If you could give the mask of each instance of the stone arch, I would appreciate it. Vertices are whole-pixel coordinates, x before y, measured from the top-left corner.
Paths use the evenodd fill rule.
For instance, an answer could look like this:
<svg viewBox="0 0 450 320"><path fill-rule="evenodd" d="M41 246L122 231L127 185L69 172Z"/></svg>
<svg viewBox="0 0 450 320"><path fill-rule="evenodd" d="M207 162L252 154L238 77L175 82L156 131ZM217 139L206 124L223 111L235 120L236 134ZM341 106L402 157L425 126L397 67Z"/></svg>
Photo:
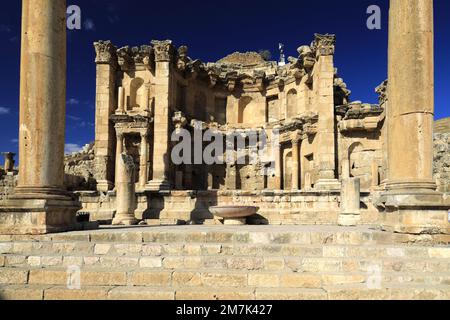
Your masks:
<svg viewBox="0 0 450 320"><path fill-rule="evenodd" d="M287 96L287 103L286 116L288 119L296 116L298 112L297 107L298 102L297 95L297 90L293 89L292 89L288 91Z"/></svg>
<svg viewBox="0 0 450 320"><path fill-rule="evenodd" d="M241 124L247 123L251 123L252 114L252 110L249 107L252 102L252 98L248 96L244 96L246 97L242 97L239 101L238 112L238 123Z"/></svg>
<svg viewBox="0 0 450 320"><path fill-rule="evenodd" d="M145 90L144 81L142 78L138 77L131 80L130 85L129 108L131 110L135 109L139 109L141 106L141 99L143 95L143 90Z"/></svg>
<svg viewBox="0 0 450 320"><path fill-rule="evenodd" d="M372 175L371 168L375 153L374 150L367 150L361 142L356 142L351 144L349 148L348 154L350 169L350 177L356 177L361 179L361 188L366 189L370 188L372 180Z"/></svg>

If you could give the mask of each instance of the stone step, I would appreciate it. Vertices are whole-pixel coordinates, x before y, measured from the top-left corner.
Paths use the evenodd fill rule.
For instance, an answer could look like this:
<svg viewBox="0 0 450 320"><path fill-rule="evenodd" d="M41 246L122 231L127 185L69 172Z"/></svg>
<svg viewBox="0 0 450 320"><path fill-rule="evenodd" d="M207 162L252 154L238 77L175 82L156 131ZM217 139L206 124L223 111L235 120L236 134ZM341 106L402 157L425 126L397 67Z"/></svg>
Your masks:
<svg viewBox="0 0 450 320"><path fill-rule="evenodd" d="M173 270L139 269L132 270L124 268L90 268L80 269L80 278L82 286L157 286L166 288L171 287L202 287L217 288L224 287L247 288L300 288L319 289L327 286L351 284L366 284L367 286L408 283L442 285L447 285L447 289L450 290L450 271L434 272L383 272L377 273L378 269L367 272L304 272L244 271L221 270L205 269L193 270L181 269ZM70 276L67 268L8 268L2 267L0 271L0 285L26 284L33 285L66 285Z"/></svg>
<svg viewBox="0 0 450 320"><path fill-rule="evenodd" d="M231 300L235 301L244 300L323 300L329 299L336 300L348 299L373 300L450 300L450 292L447 286L408 284L393 284L380 289L370 289L362 284L329 286L321 289L287 288L264 288L248 289L225 287L219 289L191 288L187 287L179 288L170 288L133 286L86 286L78 290L71 290L64 286L40 285L26 285L0 285L0 300Z"/></svg>
<svg viewBox="0 0 450 320"><path fill-rule="evenodd" d="M304 244L308 245L341 244L366 245L375 244L403 243L418 244L436 244L441 243L446 244L450 243L450 235L423 235L417 236L396 234L383 232L369 226L360 226L352 228L322 225L321 226L187 226L139 227L124 228L116 227L103 227L99 230L91 231L82 231L40 236L0 236L0 242L29 241L49 242L74 241L88 242L153 243L191 243L250 244Z"/></svg>
<svg viewBox="0 0 450 320"><path fill-rule="evenodd" d="M250 256L286 256L309 257L360 257L383 258L396 257L433 259L438 258L450 258L450 246L432 246L384 245L315 245L293 244L211 244L171 243L167 244L151 243L127 243L75 242L70 241L66 242L0 242L0 256L11 254L17 254L30 256L37 255L90 255L103 256L107 255L118 256L128 256L194 255L202 255L227 256L231 255Z"/></svg>
<svg viewBox="0 0 450 320"><path fill-rule="evenodd" d="M194 270L203 269L223 270L262 271L311 272L367 272L375 268L388 272L445 272L450 269L450 259L445 258L397 257L385 257L381 258L373 257L319 257L274 256L209 255L203 256L196 255L154 256L128 255L130 256L81 254L66 255L38 254L37 255L7 254L0 256L0 267L17 267L44 268L76 266L85 268L98 267L108 268L149 269L169 270L188 269Z"/></svg>

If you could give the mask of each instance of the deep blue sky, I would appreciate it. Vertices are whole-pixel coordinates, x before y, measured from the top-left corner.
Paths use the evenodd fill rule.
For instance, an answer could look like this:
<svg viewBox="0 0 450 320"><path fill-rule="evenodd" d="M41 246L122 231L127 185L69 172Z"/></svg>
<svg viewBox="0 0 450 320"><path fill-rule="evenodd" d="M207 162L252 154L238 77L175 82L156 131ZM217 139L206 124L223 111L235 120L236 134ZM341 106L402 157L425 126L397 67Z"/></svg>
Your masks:
<svg viewBox="0 0 450 320"><path fill-rule="evenodd" d="M172 39L176 45L188 45L190 57L207 61L214 61L234 51L247 51L265 49L271 50L274 58L278 58L277 47L279 42L285 43L287 55L297 56L296 47L310 43L314 33L335 33L337 37L336 56L335 63L340 73L352 91L352 99L377 104L377 97L373 89L387 77L387 60L388 0L294 1L242 0L238 1L192 0L187 1L101 0L69 0L68 5L75 4L81 7L82 13L83 29L79 31L70 31L68 39L67 143L79 147L94 140L94 129L95 71L93 42L100 39L113 41L117 46L149 44L151 39ZM0 151L17 151L19 78L21 0L3 1L0 16L0 60L2 64L0 80ZM436 119L449 116L450 68L449 54L450 48L450 0L435 0L436 94ZM371 31L366 28L366 8L374 3L382 8L382 30Z"/></svg>

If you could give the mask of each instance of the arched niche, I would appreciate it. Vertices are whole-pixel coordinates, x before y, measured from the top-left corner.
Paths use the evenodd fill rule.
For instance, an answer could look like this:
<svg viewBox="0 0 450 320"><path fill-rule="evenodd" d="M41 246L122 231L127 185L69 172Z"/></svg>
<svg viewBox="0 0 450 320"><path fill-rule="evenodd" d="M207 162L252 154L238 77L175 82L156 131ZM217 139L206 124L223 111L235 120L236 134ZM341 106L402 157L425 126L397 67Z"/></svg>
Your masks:
<svg viewBox="0 0 450 320"><path fill-rule="evenodd" d="M288 91L287 96L287 107L286 114L288 119L295 117L298 113L297 106L298 105L297 92L295 89L292 89Z"/></svg>
<svg viewBox="0 0 450 320"><path fill-rule="evenodd" d="M361 178L361 188L366 189L370 188L372 180L372 174L371 169L372 163L374 159L374 150L369 150L365 149L363 144L359 142L354 142L349 148L348 154L349 158L350 170L350 177Z"/></svg>
<svg viewBox="0 0 450 320"><path fill-rule="evenodd" d="M140 109L141 107L142 102L141 101L144 96L144 92L145 88L144 81L143 79L138 77L131 80L130 85L130 92L128 109L133 110Z"/></svg>
<svg viewBox="0 0 450 320"><path fill-rule="evenodd" d="M239 124L243 124L252 123L252 118L255 116L252 113L251 107L250 107L253 100L251 97L247 96L240 98L239 102L238 111L238 122Z"/></svg>

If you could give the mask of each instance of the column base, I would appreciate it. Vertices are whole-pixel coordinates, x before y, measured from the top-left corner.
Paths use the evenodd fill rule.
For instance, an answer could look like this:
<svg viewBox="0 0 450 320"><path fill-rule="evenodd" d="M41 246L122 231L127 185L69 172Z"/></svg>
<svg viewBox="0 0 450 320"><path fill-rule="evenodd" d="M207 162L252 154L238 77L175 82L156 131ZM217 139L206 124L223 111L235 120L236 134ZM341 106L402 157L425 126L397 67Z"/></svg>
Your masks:
<svg viewBox="0 0 450 320"><path fill-rule="evenodd" d="M123 214L118 214L120 215L116 215L112 221L112 225L124 225L126 226L137 225L140 221L133 216L135 215Z"/></svg>
<svg viewBox="0 0 450 320"><path fill-rule="evenodd" d="M169 182L164 180L151 180L146 186L146 190L151 191L166 191L171 190L171 186Z"/></svg>
<svg viewBox="0 0 450 320"><path fill-rule="evenodd" d="M16 196L0 204L0 234L13 235L38 235L52 233L64 232L76 230L78 227L76 220L76 212L81 209L81 205L70 198L57 197L53 199L33 199L29 197L20 198Z"/></svg>
<svg viewBox="0 0 450 320"><path fill-rule="evenodd" d="M410 192L407 194L395 190L383 193L379 202L383 204L385 209L382 213L382 221L381 226L383 230L397 233L412 234L450 234L449 210L450 208L450 198L444 199L443 195L438 192L432 191L423 192L423 191Z"/></svg>
<svg viewBox="0 0 450 320"><path fill-rule="evenodd" d="M314 186L314 189L322 191L340 191L341 187L341 183L336 179L319 179Z"/></svg>

